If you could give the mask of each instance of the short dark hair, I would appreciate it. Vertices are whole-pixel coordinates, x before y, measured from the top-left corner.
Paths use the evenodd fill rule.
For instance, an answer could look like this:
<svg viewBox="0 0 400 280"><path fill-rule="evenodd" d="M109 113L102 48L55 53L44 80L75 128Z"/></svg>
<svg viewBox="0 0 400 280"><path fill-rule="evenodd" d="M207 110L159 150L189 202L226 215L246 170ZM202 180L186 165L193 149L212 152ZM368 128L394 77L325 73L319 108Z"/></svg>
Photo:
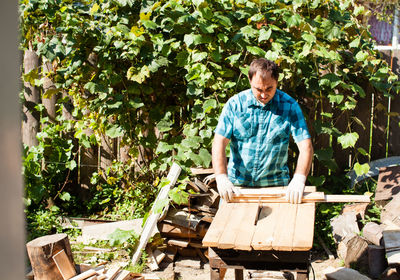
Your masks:
<svg viewBox="0 0 400 280"><path fill-rule="evenodd" d="M279 75L279 69L276 63L267 59L263 58L259 58L253 60L250 65L250 68L248 72L248 76L251 81L253 77L257 72L260 72L261 76L264 78L269 71L271 73L271 77L278 81Z"/></svg>

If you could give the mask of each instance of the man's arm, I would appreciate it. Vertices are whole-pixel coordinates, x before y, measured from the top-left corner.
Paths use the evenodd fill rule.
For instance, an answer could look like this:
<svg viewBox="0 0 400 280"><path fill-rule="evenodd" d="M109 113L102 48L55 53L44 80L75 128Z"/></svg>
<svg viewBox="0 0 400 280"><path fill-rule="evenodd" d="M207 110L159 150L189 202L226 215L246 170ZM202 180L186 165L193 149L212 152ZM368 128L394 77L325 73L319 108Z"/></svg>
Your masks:
<svg viewBox="0 0 400 280"><path fill-rule="evenodd" d="M286 199L291 203L301 203L302 198L305 186L306 179L311 167L311 164L313 156L313 149L311 139L306 139L297 143L299 151L299 156L297 162L296 169L293 177L288 186L286 194Z"/></svg>
<svg viewBox="0 0 400 280"><path fill-rule="evenodd" d="M313 157L313 148L312 144L311 139L306 139L297 143L297 144L299 151L299 156L297 162L295 173L296 174L301 174L307 177L308 174L310 170Z"/></svg>
<svg viewBox="0 0 400 280"><path fill-rule="evenodd" d="M212 146L212 163L215 175L222 174L227 174L227 159L225 151L227 146L229 142L229 139L221 135L217 134L215 134Z"/></svg>
<svg viewBox="0 0 400 280"><path fill-rule="evenodd" d="M220 195L225 201L229 201L232 197L233 192L236 192L234 186L230 181L227 175L227 159L225 151L226 147L229 142L229 139L219 134L215 134L212 147L212 161L214 172L216 176L217 188Z"/></svg>

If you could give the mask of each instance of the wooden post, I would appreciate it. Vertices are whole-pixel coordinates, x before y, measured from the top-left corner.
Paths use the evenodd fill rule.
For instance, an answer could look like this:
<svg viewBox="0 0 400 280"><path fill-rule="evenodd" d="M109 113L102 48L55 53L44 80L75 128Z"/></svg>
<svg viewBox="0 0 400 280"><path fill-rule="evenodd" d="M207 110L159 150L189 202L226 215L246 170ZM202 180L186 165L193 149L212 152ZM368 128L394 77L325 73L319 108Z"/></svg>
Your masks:
<svg viewBox="0 0 400 280"><path fill-rule="evenodd" d="M56 88L54 84L54 83L49 76L53 71L53 67L51 63L52 62L47 61L43 63L42 67L43 81L43 93L42 102L45 108L50 121L54 123L56 116L56 102L58 98L58 94L54 92L50 96L46 96L49 95L49 90L55 90Z"/></svg>
<svg viewBox="0 0 400 280"><path fill-rule="evenodd" d="M73 106L72 99L70 95L64 90L63 92L62 90L62 96L63 100L62 105L62 113L63 119L68 120L72 120L75 118L72 116Z"/></svg>
<svg viewBox="0 0 400 280"><path fill-rule="evenodd" d="M64 250L69 259L72 264L74 264L74 262L68 237L66 234L55 234L53 235L49 235L37 238L31 241L26 244L28 254L31 264L34 275L35 280L44 280L48 279L57 280L64 280L54 261L52 258L53 256L62 250Z"/></svg>
<svg viewBox="0 0 400 280"><path fill-rule="evenodd" d="M36 139L36 135L39 131L39 114L34 107L39 103L40 96L39 89L33 85L28 82L24 82L24 93L25 101L23 105L23 114L22 137L22 142L30 147L33 146L38 145L38 140ZM24 73L27 74L33 70L38 68L39 63L39 59L37 55L34 51L30 50L26 50L24 56Z"/></svg>

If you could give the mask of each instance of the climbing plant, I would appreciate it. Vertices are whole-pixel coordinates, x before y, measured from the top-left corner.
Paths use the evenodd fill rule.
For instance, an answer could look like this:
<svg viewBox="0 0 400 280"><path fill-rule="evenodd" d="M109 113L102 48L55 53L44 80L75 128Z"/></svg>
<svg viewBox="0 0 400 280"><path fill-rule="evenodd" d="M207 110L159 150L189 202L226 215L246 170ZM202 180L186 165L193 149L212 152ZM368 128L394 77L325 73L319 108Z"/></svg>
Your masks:
<svg viewBox="0 0 400 280"><path fill-rule="evenodd" d="M168 0L159 1L141 0L79 0L20 0L21 36L21 49L27 49L31 45L41 58L52 62L55 71L50 75L57 88L42 94L47 96L64 91L73 99L74 118L69 127L80 145L86 147L99 145L102 135L122 138L120 146L127 146L130 158L124 165L129 167L110 184L115 188L121 188L122 176L134 186L137 174L152 173L152 181L176 161L184 168L195 166L209 167L211 162L210 147L220 111L229 97L249 87L247 77L248 65L254 57L265 57L278 63L281 69L279 86L299 101L308 119L314 140L324 136L329 138L327 144L315 151L315 159L327 169L329 174L338 176L345 171L336 164L331 144L336 142L343 151L353 150L353 156L350 168L355 168L358 174L366 173L369 167L358 162L358 155L368 156L369 151L357 148L358 134L351 128L363 121L352 117L360 101L371 91L390 96L397 94L398 88L397 78L373 48L370 32L357 20L366 10L349 0L252 0L194 0L190 1ZM314 174L310 178L312 184L319 185L326 183L326 178L320 174ZM337 127L337 120L346 115L347 125ZM24 80L41 78L33 74L24 76ZM34 185L28 185L27 196L31 195ZM95 133L91 136L84 132L87 127ZM63 100L58 101L61 109ZM326 103L331 110L325 110Z"/></svg>

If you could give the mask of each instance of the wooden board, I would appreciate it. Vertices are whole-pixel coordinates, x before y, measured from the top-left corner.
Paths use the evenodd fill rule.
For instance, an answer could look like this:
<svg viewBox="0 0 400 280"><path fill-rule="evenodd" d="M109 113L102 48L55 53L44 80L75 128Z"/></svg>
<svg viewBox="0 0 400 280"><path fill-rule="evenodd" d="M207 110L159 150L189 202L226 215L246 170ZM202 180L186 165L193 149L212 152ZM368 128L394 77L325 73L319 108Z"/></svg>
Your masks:
<svg viewBox="0 0 400 280"><path fill-rule="evenodd" d="M161 201L167 198L171 187L175 184L179 176L182 169L178 164L174 163L173 164L168 174L167 179L169 183L163 187L158 194L151 210L150 215L147 219L140 237L139 244L133 256L131 261L132 265L135 265L139 259L142 253L142 251L145 247L147 243L150 238L160 216L160 213L156 213L155 210L158 201ZM167 207L163 210L166 211Z"/></svg>
<svg viewBox="0 0 400 280"><path fill-rule="evenodd" d="M231 213L234 205L233 203L227 203L229 204L224 203L218 211L211 225L202 241L204 246L209 247L216 247L218 244L219 239L227 223L229 222Z"/></svg>
<svg viewBox="0 0 400 280"><path fill-rule="evenodd" d="M400 264L400 230L384 230L383 233L383 237L384 241L387 260L389 265L394 264Z"/></svg>
<svg viewBox="0 0 400 280"><path fill-rule="evenodd" d="M315 203L306 203L308 204L303 204L298 208L297 213L297 217L295 226L293 242L292 246L294 251L303 251L311 249L313 244L314 229L313 225L315 220Z"/></svg>
<svg viewBox="0 0 400 280"><path fill-rule="evenodd" d="M240 222L241 225L238 231L235 241L235 248L239 250L252 250L251 244L256 226L256 222L258 217L260 206L254 203L243 204L245 215L243 216Z"/></svg>
<svg viewBox="0 0 400 280"><path fill-rule="evenodd" d="M77 274L74 266L67 255L64 250L61 250L61 251L57 253L52 257L64 280L70 279L71 278Z"/></svg>
<svg viewBox="0 0 400 280"><path fill-rule="evenodd" d="M272 245L274 230L277 223L279 223L278 219L278 215L281 204L276 203L272 203L269 205L264 205L260 212L256 226L251 244L252 248L256 250L272 250Z"/></svg>
<svg viewBox="0 0 400 280"><path fill-rule="evenodd" d="M246 203L282 203L287 202L286 197L285 199L285 194L281 193L272 194L260 194L254 193L256 194L233 194L233 198L229 201L232 202L237 203L241 202ZM303 194L302 202L321 202L325 200L325 196L323 192L307 192Z"/></svg>
<svg viewBox="0 0 400 280"><path fill-rule="evenodd" d="M279 221L275 225L273 236L272 246L273 250L284 251L292 251L292 245L294 237L294 231L296 222L297 214L298 204L282 203L277 217L277 221Z"/></svg>
<svg viewBox="0 0 400 280"><path fill-rule="evenodd" d="M322 192L304 192L302 199L302 203L315 202L340 203L344 202L348 202L369 203L371 199L366 195L326 195ZM278 192L276 193L260 193L252 192L254 193L240 194L233 194L233 197L230 202L237 203L282 203L287 202L284 194Z"/></svg>
<svg viewBox="0 0 400 280"><path fill-rule="evenodd" d="M313 242L315 211L315 203L292 204L288 203L269 203L265 204L247 203L227 203L222 206L217 213L212 224L203 241L203 246L213 247L217 247L221 249L252 250L307 251L312 248Z"/></svg>
<svg viewBox="0 0 400 280"><path fill-rule="evenodd" d="M235 243L236 237L240 228L241 228L241 222L243 217L247 214L245 211L245 204L234 204L234 206L231 215L231 220L226 225L219 239L218 246L218 248L225 249L231 249L235 247Z"/></svg>

